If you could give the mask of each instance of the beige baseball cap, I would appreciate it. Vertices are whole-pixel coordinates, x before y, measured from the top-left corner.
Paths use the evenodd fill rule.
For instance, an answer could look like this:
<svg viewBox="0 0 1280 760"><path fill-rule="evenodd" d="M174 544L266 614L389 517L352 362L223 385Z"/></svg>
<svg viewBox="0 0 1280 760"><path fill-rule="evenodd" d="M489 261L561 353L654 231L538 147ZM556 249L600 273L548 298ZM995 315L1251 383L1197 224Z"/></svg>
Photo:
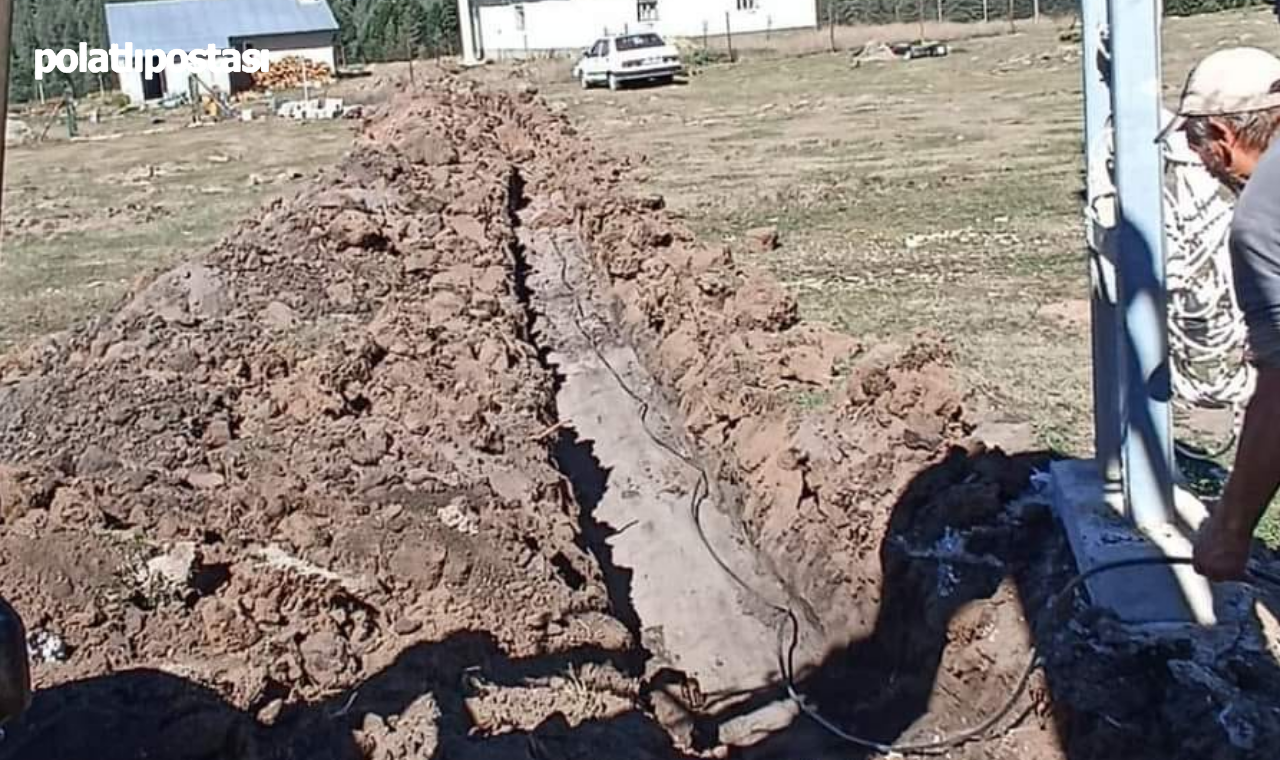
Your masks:
<svg viewBox="0 0 1280 760"><path fill-rule="evenodd" d="M1161 132L1156 141L1163 141L1172 133L1183 128L1189 116L1216 116L1250 112L1280 107L1280 93L1271 92L1280 81L1280 58L1258 48L1238 47L1216 52L1203 59L1190 73L1181 97L1176 115Z"/></svg>

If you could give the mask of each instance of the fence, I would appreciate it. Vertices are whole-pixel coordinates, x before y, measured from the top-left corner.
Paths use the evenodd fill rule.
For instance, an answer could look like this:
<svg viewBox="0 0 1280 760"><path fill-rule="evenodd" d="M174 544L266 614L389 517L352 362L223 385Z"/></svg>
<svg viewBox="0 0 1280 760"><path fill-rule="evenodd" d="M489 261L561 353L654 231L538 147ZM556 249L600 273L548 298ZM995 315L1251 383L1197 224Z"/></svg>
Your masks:
<svg viewBox="0 0 1280 760"><path fill-rule="evenodd" d="M1033 20L1042 16L1072 17L1078 14L1079 0L823 0L819 7L821 19L840 25L910 23L924 21L966 23L1003 20ZM1265 4L1272 0L1165 0L1166 13L1170 15L1190 15L1236 9Z"/></svg>

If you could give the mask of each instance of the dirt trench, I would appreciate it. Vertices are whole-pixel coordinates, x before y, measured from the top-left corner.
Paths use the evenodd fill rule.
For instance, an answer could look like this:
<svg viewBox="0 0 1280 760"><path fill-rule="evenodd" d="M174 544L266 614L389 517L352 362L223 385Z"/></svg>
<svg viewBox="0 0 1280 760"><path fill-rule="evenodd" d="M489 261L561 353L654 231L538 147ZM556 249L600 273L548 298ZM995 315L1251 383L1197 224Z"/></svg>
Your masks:
<svg viewBox="0 0 1280 760"><path fill-rule="evenodd" d="M533 336L557 377L556 406L564 426L556 459L572 481L584 517L584 535L595 537L592 547L610 582L615 615L627 622L647 655L646 676L675 671L686 684L684 709L729 708L741 695L768 688L783 679L778 666L788 622L783 610L799 605L759 558L736 514L735 496L707 475L708 467L692 449L670 405L632 346L622 337L611 309L602 297L573 225L537 229L536 222L545 205L517 194L519 255L529 264L527 283L535 317ZM786 728L797 716L794 706L779 698L720 728L717 740L738 746ZM817 662L820 644L809 637L797 643L802 662Z"/></svg>
<svg viewBox="0 0 1280 760"><path fill-rule="evenodd" d="M1269 758L1280 713L1272 634L1153 646L1125 640L1081 598L1070 620L1042 624L1046 598L1072 575L1071 561L1047 507L1027 491L1043 455L1007 456L974 438L974 412L952 377L945 345L925 335L914 346L872 346L801 319L797 305L773 279L740 266L727 248L699 243L659 199L624 190L625 163L600 152L527 89L508 95L449 79L385 107L366 122L351 156L292 197L267 205L211 251L145 284L113 313L0 358L0 558L5 590L35 634L37 702L0 747L0 759L339 760L418 758L674 760L873 757L794 717L777 665L776 612L757 595L796 613L800 634L795 687L835 722L877 741L930 738L974 724L1007 702L1036 643L1049 663L995 734L949 751L961 759ZM709 543L754 592L738 587L706 550ZM697 522L691 514L702 472L710 485Z"/></svg>

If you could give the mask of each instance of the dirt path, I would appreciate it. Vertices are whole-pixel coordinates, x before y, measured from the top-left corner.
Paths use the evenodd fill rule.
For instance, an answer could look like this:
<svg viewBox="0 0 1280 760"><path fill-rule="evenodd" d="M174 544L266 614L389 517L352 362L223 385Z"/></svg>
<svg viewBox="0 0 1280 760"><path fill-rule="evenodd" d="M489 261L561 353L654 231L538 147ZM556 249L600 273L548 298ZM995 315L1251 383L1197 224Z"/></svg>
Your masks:
<svg viewBox="0 0 1280 760"><path fill-rule="evenodd" d="M687 462L689 447L633 346L622 338L593 278L574 229L566 227L520 232L530 271L528 283L537 317L535 333L560 381L556 398L560 417L575 433L563 437L558 461L577 486L579 503L598 538L596 556L617 581L611 584L615 614L634 625L643 648L650 653L649 674L668 668L684 673L696 687L693 707L732 705L734 697L778 683L779 625L786 623L776 606L792 606L781 583L762 566L741 526L734 523L722 503L726 493L715 483L708 494L703 466ZM721 728L720 740L739 745L783 728L795 718L794 706L778 701ZM819 654L808 640L801 660L815 663ZM523 212L526 219L538 215L534 204Z"/></svg>

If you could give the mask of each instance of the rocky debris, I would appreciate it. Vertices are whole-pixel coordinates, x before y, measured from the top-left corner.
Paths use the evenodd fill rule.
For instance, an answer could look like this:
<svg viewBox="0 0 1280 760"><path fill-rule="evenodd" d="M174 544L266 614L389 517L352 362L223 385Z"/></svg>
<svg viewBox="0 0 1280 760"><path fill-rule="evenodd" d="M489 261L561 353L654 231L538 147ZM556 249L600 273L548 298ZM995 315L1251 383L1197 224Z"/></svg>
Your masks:
<svg viewBox="0 0 1280 760"><path fill-rule="evenodd" d="M54 632L42 629L38 629L28 633L28 651L31 658L36 664L57 663L65 662L68 657L67 647L63 639Z"/></svg>

